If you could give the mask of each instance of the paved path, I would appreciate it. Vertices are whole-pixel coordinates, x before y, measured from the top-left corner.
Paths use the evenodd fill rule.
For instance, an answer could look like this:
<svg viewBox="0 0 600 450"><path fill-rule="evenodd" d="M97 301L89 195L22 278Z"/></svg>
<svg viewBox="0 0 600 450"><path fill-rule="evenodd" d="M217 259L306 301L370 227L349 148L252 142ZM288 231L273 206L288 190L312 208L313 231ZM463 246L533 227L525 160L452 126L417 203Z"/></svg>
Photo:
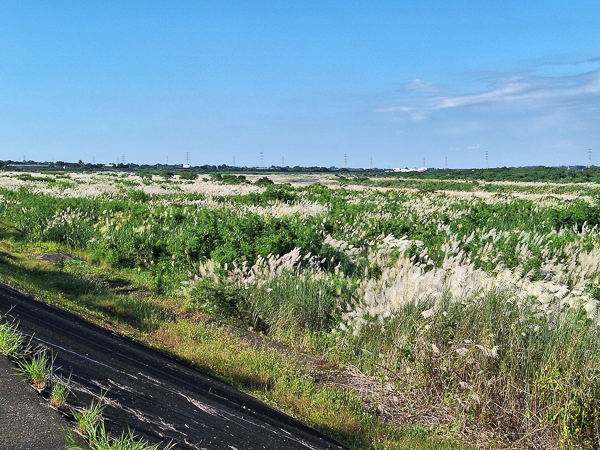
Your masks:
<svg viewBox="0 0 600 450"><path fill-rule="evenodd" d="M66 428L68 424L59 413L47 406L47 402L28 384L24 380L22 376L16 374L13 364L5 357L0 354L0 450L46 450L65 449L66 445L65 433L61 427Z"/></svg>
<svg viewBox="0 0 600 450"><path fill-rule="evenodd" d="M180 362L72 315L32 299L4 286L0 286L0 314L8 311L19 323L18 330L32 337L37 344L47 348L55 357L54 367L67 378L70 373L74 391L68 402L74 407L88 407L92 399L104 392L107 406L103 413L107 427L116 430L130 429L152 442L175 442L178 449L299 450L314 449L332 450L344 448L341 444L325 435L249 396Z"/></svg>

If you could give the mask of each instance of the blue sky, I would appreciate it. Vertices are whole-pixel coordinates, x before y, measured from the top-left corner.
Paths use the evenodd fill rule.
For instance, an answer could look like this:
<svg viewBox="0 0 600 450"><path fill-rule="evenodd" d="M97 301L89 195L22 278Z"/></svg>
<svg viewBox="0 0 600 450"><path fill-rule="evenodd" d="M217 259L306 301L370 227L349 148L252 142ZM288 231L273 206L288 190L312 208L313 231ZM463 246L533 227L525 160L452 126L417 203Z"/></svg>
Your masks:
<svg viewBox="0 0 600 450"><path fill-rule="evenodd" d="M124 156L127 163L183 163L188 151L191 164L220 164L259 165L262 151L264 165L297 165L342 166L345 153L351 167L389 167L422 166L443 167L446 157L450 168L482 167L488 151L489 166L585 164L588 149L592 150L592 162L600 165L600 2L594 1L328 1L51 1L3 2L0 17L0 159L19 159L114 162Z"/></svg>

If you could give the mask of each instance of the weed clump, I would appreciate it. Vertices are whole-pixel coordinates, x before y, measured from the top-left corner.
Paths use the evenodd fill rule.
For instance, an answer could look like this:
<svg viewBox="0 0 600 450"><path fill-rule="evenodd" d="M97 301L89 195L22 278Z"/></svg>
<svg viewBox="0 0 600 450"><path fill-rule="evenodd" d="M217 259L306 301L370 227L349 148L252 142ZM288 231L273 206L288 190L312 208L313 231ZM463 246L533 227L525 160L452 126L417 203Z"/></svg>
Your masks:
<svg viewBox="0 0 600 450"><path fill-rule="evenodd" d="M25 343L25 337L16 330L16 324L4 322L5 323L0 323L0 353L13 358L18 358L28 351Z"/></svg>
<svg viewBox="0 0 600 450"><path fill-rule="evenodd" d="M52 371L52 363L50 359L44 351L38 351L30 358L25 358L17 360L17 370L29 380L38 391L44 390L47 382L51 375Z"/></svg>

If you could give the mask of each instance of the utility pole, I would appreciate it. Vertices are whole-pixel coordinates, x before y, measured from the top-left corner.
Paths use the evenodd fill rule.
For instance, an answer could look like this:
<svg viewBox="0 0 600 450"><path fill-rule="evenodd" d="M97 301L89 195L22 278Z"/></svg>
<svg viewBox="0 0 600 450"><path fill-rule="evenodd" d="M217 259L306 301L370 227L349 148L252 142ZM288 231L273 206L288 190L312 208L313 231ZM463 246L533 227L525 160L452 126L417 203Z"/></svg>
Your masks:
<svg viewBox="0 0 600 450"><path fill-rule="evenodd" d="M591 166L591 158L592 156L591 149L588 149L587 160L586 168L590 168Z"/></svg>
<svg viewBox="0 0 600 450"><path fill-rule="evenodd" d="M485 154L484 169L488 169L489 168L488 159L488 153L486 150Z"/></svg>

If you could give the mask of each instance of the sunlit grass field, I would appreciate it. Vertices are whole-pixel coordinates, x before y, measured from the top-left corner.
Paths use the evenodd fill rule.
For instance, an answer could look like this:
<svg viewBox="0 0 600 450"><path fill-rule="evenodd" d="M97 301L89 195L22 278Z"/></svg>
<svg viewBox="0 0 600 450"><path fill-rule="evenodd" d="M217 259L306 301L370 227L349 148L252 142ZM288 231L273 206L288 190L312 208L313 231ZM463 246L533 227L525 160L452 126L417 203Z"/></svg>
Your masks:
<svg viewBox="0 0 600 450"><path fill-rule="evenodd" d="M410 185L383 186L333 177L306 178L201 176L189 179L114 173L76 174L29 174L0 172L1 273L2 281L171 353L262 398L356 448L463 448L467 445L498 448L598 447L599 443L600 351L598 301L600 297L600 208L595 184L559 191L551 186L503 183L501 192L485 189L460 190L429 180L412 180ZM312 358L290 357L288 352L258 345L248 332L256 333ZM50 264L37 258L57 251L65 256Z"/></svg>

